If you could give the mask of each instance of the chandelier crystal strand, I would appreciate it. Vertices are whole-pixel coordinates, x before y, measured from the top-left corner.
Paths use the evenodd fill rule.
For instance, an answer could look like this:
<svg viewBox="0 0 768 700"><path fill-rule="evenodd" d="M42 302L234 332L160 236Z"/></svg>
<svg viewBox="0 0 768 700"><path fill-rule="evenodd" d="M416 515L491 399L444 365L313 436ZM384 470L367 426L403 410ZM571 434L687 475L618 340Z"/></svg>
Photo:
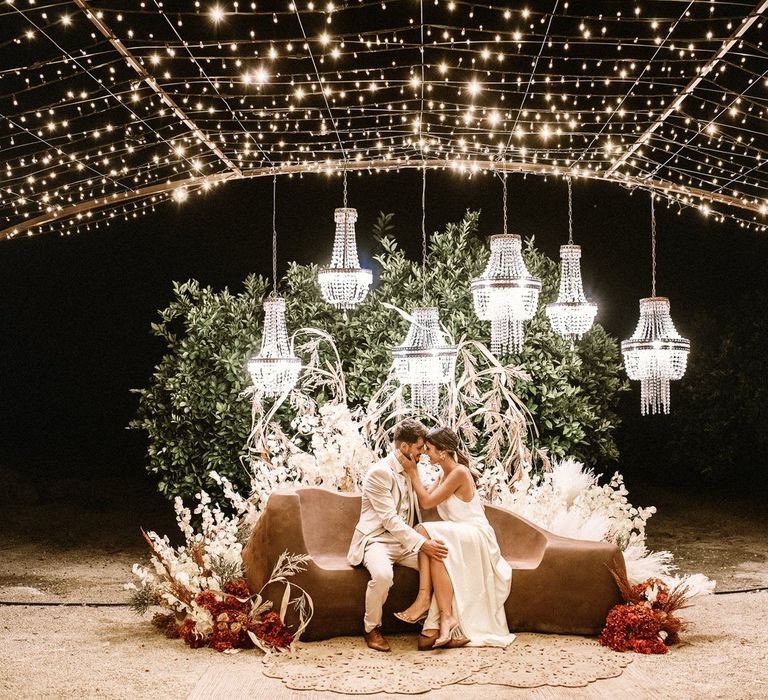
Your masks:
<svg viewBox="0 0 768 700"><path fill-rule="evenodd" d="M301 368L301 360L290 351L285 316L285 298L273 296L265 300L263 306L265 314L264 329L260 353L248 360L248 369L254 386L266 396L270 397L279 396L291 390L296 384Z"/></svg>
<svg viewBox="0 0 768 700"><path fill-rule="evenodd" d="M670 413L670 381L681 379L685 374L691 342L678 333L671 318L669 298L656 296L656 263L655 240L656 236L655 213L651 194L652 264L652 296L640 299L640 317L634 333L630 339L622 341L621 349L627 374L631 380L639 380L641 384L641 415Z"/></svg>
<svg viewBox="0 0 768 700"><path fill-rule="evenodd" d="M571 177L567 178L568 193L569 243L560 247L561 273L558 297L556 301L547 305L545 310L553 330L561 336L573 342L579 339L592 327L597 311L597 306L593 303L589 302L584 294L580 267L581 247L573 244L572 189Z"/></svg>
<svg viewBox="0 0 768 700"><path fill-rule="evenodd" d="M455 346L449 345L440 327L438 309L434 307L421 307L413 309L409 330L403 342L393 348L393 368L399 381L410 386L411 392L411 405L436 415L439 404L439 386L450 382L455 372L457 350Z"/></svg>
<svg viewBox="0 0 768 700"><path fill-rule="evenodd" d="M358 217L356 209L347 207L347 172L346 164L343 173L344 191L342 208L337 208L334 213L336 227L331 264L319 269L318 280L322 295L327 302L336 308L346 311L354 308L365 299L372 283L372 270L365 268L361 268L359 263L356 243L355 224Z"/></svg>
<svg viewBox="0 0 768 700"><path fill-rule="evenodd" d="M276 174L273 178L272 250L273 276L273 289L271 294L263 303L265 318L260 352L248 359L247 368L253 384L264 396L271 397L279 396L291 390L296 384L301 368L301 360L292 353L289 345L285 314L285 299L278 296L277 260L276 251L277 240L276 225Z"/></svg>

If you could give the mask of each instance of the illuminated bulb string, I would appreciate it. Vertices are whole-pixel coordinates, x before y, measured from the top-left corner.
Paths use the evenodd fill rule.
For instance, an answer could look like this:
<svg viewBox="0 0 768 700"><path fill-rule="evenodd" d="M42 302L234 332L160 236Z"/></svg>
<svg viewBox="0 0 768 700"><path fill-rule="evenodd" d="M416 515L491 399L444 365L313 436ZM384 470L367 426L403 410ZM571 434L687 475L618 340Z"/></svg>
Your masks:
<svg viewBox="0 0 768 700"><path fill-rule="evenodd" d="M474 11L457 12L447 3L413 5L413 24L395 40L382 41L381 13L360 12L355 2L300 11L295 3L275 12L210 6L167 14L158 0L149 6L120 17L112 10L69 18L41 17L50 7L9 5L8 16L18 18L12 45L26 48L28 69L0 64L5 119L15 127L0 138L0 149L8 156L0 173L0 239L32 231L47 231L51 222L67 220L66 228L78 230L86 212L92 225L120 213L127 200L143 198L142 187L161 198L166 190L194 187L202 171L211 182L287 173L341 173L342 168L394 170L426 166L428 154L436 166L465 174L494 170L503 161L505 171L561 176L565 169L579 177L609 179L653 190L668 201L695 207L720 222L729 217L749 228L768 228L768 185L760 170L768 145L765 111L752 93L766 79L757 53L738 54L739 46L755 44L768 4L763 0L735 15L731 2L686 3L660 3L653 17L627 12L618 24L576 15L559 0L517 12L495 3ZM647 61L615 63L609 56L634 39L654 41ZM676 58L670 78L680 86L675 95L658 88L657 70L672 42L676 42ZM70 34L74 46L58 38L90 20L106 39L86 47L83 27ZM577 63L570 47L588 42L600 32L600 49ZM678 124L674 115L697 101L702 113L689 124ZM404 104L400 90L404 76L421 83ZM425 57L434 33L441 46L439 65ZM329 30L357 22L355 40ZM188 85L181 103L163 85ZM250 65L254 52L271 66L270 73ZM740 80L719 69L738 59ZM679 36L682 26L702 27L701 36ZM209 33L184 36L208 18ZM150 40L163 32L169 37L164 50ZM638 91L654 95L641 105L631 98ZM517 110L500 100L504 94L516 95ZM509 84L509 75L525 75L518 87ZM382 116L393 109L400 116L390 124ZM545 58L548 41L556 42L557 50ZM587 86L594 82L605 85L596 95ZM617 127L640 122L640 132ZM91 0L74 0L86 13ZM200 68L208 63L216 65L215 75ZM244 22L251 23L250 39L243 33ZM562 82L545 79L560 74Z"/></svg>

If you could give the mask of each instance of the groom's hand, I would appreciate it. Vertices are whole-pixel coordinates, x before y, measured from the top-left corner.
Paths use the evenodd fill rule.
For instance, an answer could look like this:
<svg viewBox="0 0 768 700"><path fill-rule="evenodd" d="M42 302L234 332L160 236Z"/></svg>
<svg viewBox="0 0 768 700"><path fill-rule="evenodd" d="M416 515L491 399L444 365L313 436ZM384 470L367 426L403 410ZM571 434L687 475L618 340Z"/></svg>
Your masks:
<svg viewBox="0 0 768 700"><path fill-rule="evenodd" d="M421 546L420 551L424 553L432 559L440 561L445 559L449 551L442 540L428 539Z"/></svg>

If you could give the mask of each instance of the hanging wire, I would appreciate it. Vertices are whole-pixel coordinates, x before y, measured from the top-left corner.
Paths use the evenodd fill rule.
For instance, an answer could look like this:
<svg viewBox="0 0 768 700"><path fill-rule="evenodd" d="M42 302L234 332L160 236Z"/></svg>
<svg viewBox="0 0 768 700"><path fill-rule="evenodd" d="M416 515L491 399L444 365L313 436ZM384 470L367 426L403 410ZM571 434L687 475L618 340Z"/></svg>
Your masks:
<svg viewBox="0 0 768 700"><path fill-rule="evenodd" d="M424 26L424 11L423 0L420 0L419 4L420 18L420 92L419 115L419 129L418 133L419 139L419 145L422 161L424 161L424 147L423 130L424 108L425 55Z"/></svg>
<svg viewBox="0 0 768 700"><path fill-rule="evenodd" d="M273 294L277 294L278 285L277 284L277 256L276 251L277 243L276 220L276 188L277 176L275 172L273 175L273 200L272 223L272 261L273 283Z"/></svg>
<svg viewBox="0 0 768 700"><path fill-rule="evenodd" d="M506 235L508 232L508 216L507 193L507 174L505 170L502 178L503 190L503 233Z"/></svg>
<svg viewBox="0 0 768 700"><path fill-rule="evenodd" d="M345 159L343 166L343 244L342 267L346 269L349 265L348 261L349 257L349 245L347 225L348 225L347 198L347 163Z"/></svg>
<svg viewBox="0 0 768 700"><path fill-rule="evenodd" d="M571 190L571 178L567 177L565 180L568 184L568 245L573 245L573 193Z"/></svg>
<svg viewBox="0 0 768 700"><path fill-rule="evenodd" d="M651 192L651 222L652 244L652 296L656 297L656 223L654 205L654 196Z"/></svg>
<svg viewBox="0 0 768 700"><path fill-rule="evenodd" d="M426 283L427 251L426 218L425 209L426 211L426 166L423 164L422 171L422 220L421 224L422 230L422 271L423 297L426 297Z"/></svg>

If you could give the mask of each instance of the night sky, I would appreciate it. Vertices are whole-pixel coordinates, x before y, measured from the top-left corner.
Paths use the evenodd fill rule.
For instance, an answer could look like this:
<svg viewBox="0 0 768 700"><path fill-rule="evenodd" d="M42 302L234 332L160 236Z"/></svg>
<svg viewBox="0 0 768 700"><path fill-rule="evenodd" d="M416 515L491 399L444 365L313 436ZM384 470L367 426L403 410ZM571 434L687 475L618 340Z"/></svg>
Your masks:
<svg viewBox="0 0 768 700"><path fill-rule="evenodd" d="M171 299L172 282L190 279L238 292L247 273L271 273L271 178L235 180L181 203L167 202L143 216L63 237L51 233L0 241L0 466L31 474L142 475L144 470L145 435L125 428L135 414L138 397L129 390L146 386L165 348L149 327ZM508 55L472 103L489 109L508 96L509 115L498 129L511 135L520 123L530 130L528 157L543 164L566 153L589 154L580 164L606 171L612 156L597 143L606 123L597 118L607 101L626 94L627 120L614 122L608 132L628 146L677 89L682 89L733 31L732 20L742 9L729 3L693 4L646 2L639 14L616 12L617 2L592 2L551 10L535 7L505 19L493 8L460 3L456 14L426 2L421 21L415 3L390 3L390 9L341 4L338 13L303 12L305 29L318 56L337 44L317 44L321 31L342 34L396 27L400 39L383 54L360 52L353 37L339 63L330 57L322 69L335 84L342 72L393 60L405 67L425 62L436 105L468 102L463 81L475 74L451 42L419 52L421 30L449 22L478 47L495 31L525 29L522 43L506 35L500 46ZM189 136L170 111L154 115L148 133L126 118L129 111L94 87L93 78L112 86L108 65L116 68L114 87L146 118L159 105L156 94L101 45L106 41L76 12L71 25L41 6L23 11L10 6L0 13L8 30L0 43L0 66L20 68L0 71L0 113L8 122L0 137L12 183L0 195L14 202L4 226L45 209L34 186L23 191L25 176L39 170L40 137L21 138L23 116L43 130L45 121L69 119L76 139L71 144L62 126L44 137L81 156L114 140L125 165L123 188L189 176L187 158L200 155L209 174L221 172L219 159L187 137L187 156L172 155L163 139ZM214 38L198 58L227 83L235 71L234 95L242 94L237 125L226 114L187 104L195 123L207 133L259 134L259 144L241 163L246 169L308 156L293 150L317 130L328 107L321 91L300 104L313 115L280 146L289 123L284 81L312 81L316 69L302 51L272 65L275 79L257 90L242 84L228 41L240 38L255 70L273 41L279 46L298 37L295 17L259 11L212 19L208 10L173 1L164 5L186 38ZM696 317L768 291L764 272L768 235L707 219L695 209L668 208L666 201L657 204L658 247L657 293L670 298L673 321L697 353ZM630 336L638 320L638 299L651 294L649 194L612 183L574 181L574 239L583 248L582 271L586 295L599 304L598 322L619 340ZM650 141L637 172L708 187L708 177L731 182L750 197L763 190L753 158L735 150L697 176L696 164L717 149L704 125L721 112L720 89L744 96L754 76L764 75L765 51L752 46L724 72L713 71L686 111L671 113ZM333 209L342 205L342 178L315 174L278 178L278 267L284 272L288 261L328 263L333 239ZM373 267L371 227L380 211L395 213L396 236L412 259L420 259L421 184L418 170L381 174L353 173L349 183L349 205L357 208L360 261ZM555 260L568 235L566 184L561 178L509 176L509 229L528 238ZM468 178L448 171L428 172L426 226L430 232L461 218L467 209L480 209L482 234L502 233L501 182L487 173ZM424 114L418 90L398 83L411 74L388 70L373 97L348 85L349 99L362 99L360 117L368 120L377 101L424 117L431 132L455 150L465 127L439 122L441 105ZM124 42L144 58L152 41L176 41L175 28L159 15L123 1L104 11ZM746 99L737 114L718 120L718 135L731 139L747 135L753 151L765 151L764 112ZM550 122L552 106L542 100L544 90L573 92L559 110L571 110L581 120L575 132L542 140L534 136L540 116ZM640 443L653 445L664 418L641 419L637 384L620 407L632 435L623 457ZM186 51L161 52L157 70L171 73L162 81L178 101L184 99L183 76L198 74ZM312 138L312 158L342 162L334 137ZM579 23L588 15L604 18L608 34L599 41L583 37ZM696 41L696 53L656 59L666 41ZM85 52L94 51L91 76L75 61L56 62L64 51ZM638 61L625 84L614 75L619 48L623 61ZM561 88L528 82L533 57L536 77L568 78ZM383 129L396 145L392 158L417 154ZM97 143L89 130L108 122L111 134ZM451 64L450 80L435 77L438 60ZM643 69L647 60L661 64L663 80ZM363 129L372 143L382 124L376 119ZM83 198L101 195L97 177L81 194ZM50 204L66 205L69 190L63 186ZM764 30L757 24L745 38L755 44ZM65 89L88 91L89 98L65 97ZM765 311L756 300L745 307L757 316ZM105 99L94 115L87 100ZM343 130L338 143L358 142ZM681 144L672 159L667 151L671 142ZM658 29L650 18L666 18ZM672 383L672 411L678 392Z"/></svg>
<svg viewBox="0 0 768 700"><path fill-rule="evenodd" d="M164 348L148 329L158 310L170 302L172 281L195 278L218 289L238 291L247 273L270 274L271 179L233 182L182 204L166 203L147 216L67 237L49 235L3 241L0 245L0 424L2 428L2 466L33 474L130 475L143 473L145 436L124 428L136 411L137 397L128 390L145 386ZM657 203L658 239L657 292L671 298L672 316L681 334L690 336L696 353L696 337L690 335L688 321L696 314L767 288L763 268L768 246L766 235L744 230L732 223L714 223L690 208L681 213ZM587 295L599 304L598 322L620 340L631 335L638 317L638 297L650 295L650 234L648 193L630 192L612 183L574 182L574 238L583 248L582 271ZM333 233L333 209L341 204L341 179L315 175L278 179L278 259L281 272L289 260L324 263L329 259ZM359 209L358 237L362 262L370 264L371 227L379 211L395 212L396 236L412 258L420 256L420 172L404 171L399 173L352 175L349 184L349 204ZM509 176L509 229L526 237L534 235L538 246L557 260L559 245L567 241L567 203L565 182L537 177ZM501 181L486 174L469 179L447 172L429 172L427 187L427 230L432 231L460 218L466 209L482 209L481 230L486 235L502 232ZM622 409L628 421L652 437L654 420L639 419L639 389L637 384Z"/></svg>

